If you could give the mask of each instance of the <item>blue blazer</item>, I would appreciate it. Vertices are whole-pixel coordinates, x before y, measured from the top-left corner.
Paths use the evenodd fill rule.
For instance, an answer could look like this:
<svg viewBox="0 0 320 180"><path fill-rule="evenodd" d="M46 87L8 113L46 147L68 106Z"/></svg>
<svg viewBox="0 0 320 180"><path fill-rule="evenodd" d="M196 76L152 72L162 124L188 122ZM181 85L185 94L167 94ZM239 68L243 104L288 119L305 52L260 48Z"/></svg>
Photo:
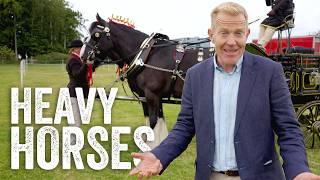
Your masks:
<svg viewBox="0 0 320 180"><path fill-rule="evenodd" d="M245 52L244 55L238 94L234 138L234 144L237 164L241 180L271 180L292 179L301 172L309 172L303 138L295 114L290 95L281 64L275 62L269 59L258 56ZM212 169L215 142L215 137L213 93L214 71L213 59L211 58L191 67L187 73L182 96L181 111L178 116L176 124L166 139L156 148L151 152L161 161L164 171L170 163L185 150L195 134L196 136L197 157L195 162L196 168L195 179L209 179ZM275 149L275 133L278 137L278 143L280 146L280 153L283 160L282 168Z"/></svg>

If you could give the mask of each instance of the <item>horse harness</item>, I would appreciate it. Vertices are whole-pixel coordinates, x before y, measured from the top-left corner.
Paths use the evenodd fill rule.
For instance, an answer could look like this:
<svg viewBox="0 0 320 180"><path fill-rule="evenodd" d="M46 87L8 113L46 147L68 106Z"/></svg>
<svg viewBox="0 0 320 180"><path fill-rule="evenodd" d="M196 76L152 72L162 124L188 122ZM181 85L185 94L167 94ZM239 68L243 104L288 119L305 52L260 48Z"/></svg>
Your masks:
<svg viewBox="0 0 320 180"><path fill-rule="evenodd" d="M120 80L124 81L128 77L133 74L139 73L142 68L145 67L156 70L166 72L172 73L171 78L172 80L170 84L170 92L173 92L177 79L177 77L184 81L184 77L186 73L179 69L179 66L183 58L185 53L185 49L184 44L175 42L174 40L174 44L176 44L176 48L173 59L174 59L175 63L175 67L173 70L167 69L162 68L147 64L147 59L151 50L152 47L157 47L168 46L168 44L160 44L158 45L156 44L158 40L165 40L169 41L173 44L171 40L168 39L168 37L162 34L158 33L152 33L149 37L144 40L140 47L138 52L132 62L128 65L125 64L123 69L119 69L117 72L119 76ZM197 59L199 62L203 60L204 55L203 48L199 48L198 54L198 58ZM209 56L213 56L213 53L214 49L212 48L210 49L209 50ZM171 95L171 93L170 93L168 98L170 99Z"/></svg>
<svg viewBox="0 0 320 180"><path fill-rule="evenodd" d="M177 77L184 81L185 72L179 70L179 66L184 55L185 49L182 43L179 43L176 41L169 40L168 36L158 33L152 33L149 37L144 40L139 49L139 50L134 52L127 57L131 57L131 56L135 55L134 59L129 66L127 65L121 70L118 71L120 80L124 81L129 75L133 73L137 73L141 68L145 67L161 71L172 73L172 77L173 81L176 81ZM152 47L157 47L168 46L168 44L164 44L156 45L154 44L159 40L165 40L170 42L170 45L176 44L176 51L174 59L175 61L175 69L171 70L158 67L146 64L148 56L150 52ZM98 25L97 27L103 31L100 33L94 33L95 37L107 36L109 39L111 35L110 32L110 28L106 26L102 26ZM86 42L83 42L93 50L89 54L88 58L93 59L98 58L94 55L97 53L98 55L100 52L98 49L97 44L93 46ZM203 52L203 48L199 48L198 57L198 61L202 61L204 53ZM125 58L114 61L114 62L118 62L122 61L126 58Z"/></svg>
<svg viewBox="0 0 320 180"><path fill-rule="evenodd" d="M130 65L125 65L125 68L119 71L119 75L121 80L125 80L129 75L139 72L140 69L144 67L157 70L160 71L172 73L171 77L174 82L176 81L178 76L183 82L184 80L184 75L187 73L180 70L179 71L179 66L183 58L185 52L185 48L183 44L179 42L171 40L169 40L167 36L159 33L152 33L149 37L144 40L140 47L138 52L134 52L136 53L136 55ZM173 58L175 62L175 68L171 70L158 67L148 64L147 63L147 59L151 50L152 47L159 47L168 46L168 44L156 44L158 40L165 40L170 42L169 46L170 45L176 45L176 49ZM198 55L198 59L197 59L199 62L203 60L204 55L203 48L199 48ZM210 53L209 56L213 56L212 49L209 49ZM198 43L190 43L190 45L195 44L200 44Z"/></svg>
<svg viewBox="0 0 320 180"><path fill-rule="evenodd" d="M187 73L179 70L179 66L183 58L185 52L185 48L183 44L179 42L173 40L169 40L168 36L158 33L153 33L142 42L139 49L131 54L127 57L114 61L115 62L119 62L125 59L135 55L133 61L128 65L124 64L124 68L118 70L117 72L119 76L117 79L123 81L129 77L132 74L138 73L144 67L154 69L160 71L172 73L171 77L172 81L170 87L172 93L175 84L178 76L184 82L184 75ZM152 47L161 47L170 45L176 45L176 50L173 58L175 62L175 66L174 70L166 69L147 64L147 60ZM102 30L101 34L99 33L94 33L95 37L108 36L106 37L110 38L110 28L98 25L97 27ZM94 59L98 57L95 56L96 52L98 55L100 52L98 49L97 44L93 46L86 42L84 43L89 46L93 50L89 54L88 58ZM198 61L202 61L204 55L203 48L199 48L198 57ZM156 44L158 40L165 40L171 43L165 44ZM199 43L191 43L188 45L197 44ZM212 55L210 52L210 56ZM211 48L210 51L211 53Z"/></svg>

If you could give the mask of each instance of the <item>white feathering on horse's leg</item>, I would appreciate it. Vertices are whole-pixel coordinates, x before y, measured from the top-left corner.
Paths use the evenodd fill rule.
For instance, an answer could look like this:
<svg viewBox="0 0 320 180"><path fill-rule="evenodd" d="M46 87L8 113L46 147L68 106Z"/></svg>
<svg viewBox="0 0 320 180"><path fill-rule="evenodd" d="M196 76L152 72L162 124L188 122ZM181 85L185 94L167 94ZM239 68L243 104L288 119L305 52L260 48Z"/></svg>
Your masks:
<svg viewBox="0 0 320 180"><path fill-rule="evenodd" d="M149 126L150 128L150 124L149 117L147 116L145 116L145 120L146 126Z"/></svg>
<svg viewBox="0 0 320 180"><path fill-rule="evenodd" d="M142 138L143 138L144 142L146 142L146 143L152 150L155 146L155 142L157 138L155 133L154 132L155 136L155 141L147 141L146 135L144 134ZM145 122L146 126L150 127L150 123L149 118L148 116L145 116Z"/></svg>
<svg viewBox="0 0 320 180"><path fill-rule="evenodd" d="M164 118L159 118L157 124L158 125L160 129L159 134L160 140L159 144L160 143L168 136L168 130L166 124L166 120L165 122Z"/></svg>
<svg viewBox="0 0 320 180"><path fill-rule="evenodd" d="M158 137L155 129L157 128L155 126L153 130L154 134L154 141L146 141L146 137L144 135L144 140L148 146L152 149L153 149L160 144L156 143L158 142L159 137ZM145 118L146 122L146 126L149 126L150 128L150 124L149 117L146 116Z"/></svg>
<svg viewBox="0 0 320 180"><path fill-rule="evenodd" d="M152 149L153 149L157 146L167 137L168 133L167 127L164 119L163 118L159 118L156 125L153 130L155 139L151 142L146 142L147 145ZM149 126L150 126L149 118L147 116L146 118L146 125Z"/></svg>

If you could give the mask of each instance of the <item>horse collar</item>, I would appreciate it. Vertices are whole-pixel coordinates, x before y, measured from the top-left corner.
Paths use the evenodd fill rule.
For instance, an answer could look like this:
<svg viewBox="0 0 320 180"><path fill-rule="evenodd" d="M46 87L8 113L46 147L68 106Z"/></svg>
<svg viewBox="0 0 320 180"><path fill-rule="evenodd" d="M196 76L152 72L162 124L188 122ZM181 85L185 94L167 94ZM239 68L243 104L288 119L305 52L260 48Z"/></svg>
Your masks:
<svg viewBox="0 0 320 180"><path fill-rule="evenodd" d="M149 37L144 40L140 46L140 50L139 51L132 61L124 75L124 77L128 77L129 74L133 72L137 72L139 68L140 69L145 65L143 64L147 62L146 61L150 52L152 47L156 41L154 38L156 34L157 33L152 33Z"/></svg>

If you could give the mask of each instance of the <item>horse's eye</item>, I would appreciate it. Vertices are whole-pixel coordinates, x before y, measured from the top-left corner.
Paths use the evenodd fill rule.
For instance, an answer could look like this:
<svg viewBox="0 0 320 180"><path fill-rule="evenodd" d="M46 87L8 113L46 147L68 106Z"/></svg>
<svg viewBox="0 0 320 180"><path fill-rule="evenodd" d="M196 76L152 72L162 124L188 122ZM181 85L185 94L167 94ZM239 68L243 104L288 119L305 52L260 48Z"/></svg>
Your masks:
<svg viewBox="0 0 320 180"><path fill-rule="evenodd" d="M96 32L95 35L96 38L99 38L100 37L100 33Z"/></svg>

